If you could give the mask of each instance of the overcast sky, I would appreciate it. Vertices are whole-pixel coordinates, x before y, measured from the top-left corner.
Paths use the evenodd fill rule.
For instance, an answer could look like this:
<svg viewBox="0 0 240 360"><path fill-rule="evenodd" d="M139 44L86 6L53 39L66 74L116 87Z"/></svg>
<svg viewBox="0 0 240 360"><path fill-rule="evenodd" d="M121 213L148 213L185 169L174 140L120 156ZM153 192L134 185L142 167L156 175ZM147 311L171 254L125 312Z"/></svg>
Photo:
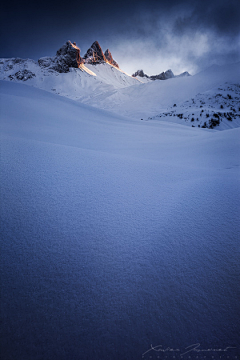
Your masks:
<svg viewBox="0 0 240 360"><path fill-rule="evenodd" d="M75 41L80 48L82 57L94 41L97 39L104 51L109 48L114 58L123 70L131 74L141 68L149 75L156 74L171 68L176 75L183 71L188 71L193 74L213 64L225 64L240 61L240 0L150 0L146 1L124 0L117 2L113 1L75 0L62 2L53 0L45 1L18 1L12 0L1 5L1 26L0 57L17 57L37 59L43 56L53 56L61 45L68 40Z"/></svg>

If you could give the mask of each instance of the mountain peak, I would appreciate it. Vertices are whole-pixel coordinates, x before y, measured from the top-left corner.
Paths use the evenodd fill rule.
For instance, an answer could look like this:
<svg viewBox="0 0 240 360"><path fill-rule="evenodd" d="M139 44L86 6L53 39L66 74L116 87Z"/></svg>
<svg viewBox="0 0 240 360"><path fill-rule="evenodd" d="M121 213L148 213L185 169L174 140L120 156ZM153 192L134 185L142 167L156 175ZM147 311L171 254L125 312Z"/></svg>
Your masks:
<svg viewBox="0 0 240 360"><path fill-rule="evenodd" d="M101 47L98 42L99 41L95 41L87 51L83 58L84 59L86 63L93 64L97 64L99 63L106 62L106 59Z"/></svg>
<svg viewBox="0 0 240 360"><path fill-rule="evenodd" d="M154 75L149 77L153 80L166 80L172 78L174 78L174 75L171 69L170 69L165 72L160 73L159 75Z"/></svg>
<svg viewBox="0 0 240 360"><path fill-rule="evenodd" d="M118 63L114 60L111 53L109 49L107 49L104 54L105 57L108 63L118 68L119 68L119 67Z"/></svg>
<svg viewBox="0 0 240 360"><path fill-rule="evenodd" d="M150 76L144 73L145 72L141 69L142 70L138 70L131 76L136 77L146 78L150 80L166 80L175 77L173 73L170 69L165 72L163 72L160 74L156 75L152 75Z"/></svg>
<svg viewBox="0 0 240 360"><path fill-rule="evenodd" d="M181 77L192 76L186 71L176 76L177 77Z"/></svg>
<svg viewBox="0 0 240 360"><path fill-rule="evenodd" d="M56 53L56 57L44 57L39 59L38 62L41 67L50 68L48 69L54 70L58 72L64 72L64 73L68 72L70 67L77 68L78 68L83 61L81 57L80 56L80 48L77 47L75 42L71 43L71 41L67 41Z"/></svg>
<svg viewBox="0 0 240 360"><path fill-rule="evenodd" d="M109 49L106 50L104 54L102 49L98 42L99 41L95 41L87 51L83 58L80 55L80 49L74 41L73 43L69 40L57 51L55 57L43 57L38 60L39 65L43 68L48 68L49 70L53 70L59 72L64 72L64 73L68 72L70 67L75 68L79 68L82 63L97 65L95 64L105 63L105 62L118 68L120 67L113 58Z"/></svg>
<svg viewBox="0 0 240 360"><path fill-rule="evenodd" d="M149 76L145 74L143 70L141 69L142 70L138 70L133 74L131 75L134 77L138 77L136 76L141 77L143 77L141 78L145 77L149 78Z"/></svg>
<svg viewBox="0 0 240 360"><path fill-rule="evenodd" d="M138 70L133 74L131 75L134 77L145 77L151 80L166 80L172 78L179 77L192 76L187 72L182 73L179 75L174 75L174 74L171 69L170 69L165 72L163 72L157 75L153 75L149 76L142 71L144 70Z"/></svg>

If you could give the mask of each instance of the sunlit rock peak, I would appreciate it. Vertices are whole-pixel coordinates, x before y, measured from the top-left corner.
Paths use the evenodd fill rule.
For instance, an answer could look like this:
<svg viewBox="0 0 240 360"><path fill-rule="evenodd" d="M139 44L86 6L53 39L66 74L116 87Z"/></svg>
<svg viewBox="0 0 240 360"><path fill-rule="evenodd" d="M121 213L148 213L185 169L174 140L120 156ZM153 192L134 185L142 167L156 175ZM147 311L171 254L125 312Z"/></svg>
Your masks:
<svg viewBox="0 0 240 360"><path fill-rule="evenodd" d="M74 68L78 68L83 61L83 60L80 56L80 49L77 47L75 42L71 44L71 41L67 41L57 52L55 57L44 57L39 59L38 62L41 67L47 68L61 73L65 73L68 72L70 67Z"/></svg>
<svg viewBox="0 0 240 360"><path fill-rule="evenodd" d="M85 63L94 64L98 64L104 62L108 61L107 60L103 52L101 47L98 42L99 41L95 41L87 51L83 58L85 62Z"/></svg>
<svg viewBox="0 0 240 360"><path fill-rule="evenodd" d="M119 68L119 67L118 63L114 60L111 53L109 49L107 49L104 54L106 59L108 63L118 68Z"/></svg>
<svg viewBox="0 0 240 360"><path fill-rule="evenodd" d="M80 55L80 48L76 46L76 44L75 42L71 43L71 41L67 41L57 52L56 55L59 56L64 56L68 58L69 62L69 66L74 67L79 67L79 66L82 62ZM71 62L71 66L70 64Z"/></svg>

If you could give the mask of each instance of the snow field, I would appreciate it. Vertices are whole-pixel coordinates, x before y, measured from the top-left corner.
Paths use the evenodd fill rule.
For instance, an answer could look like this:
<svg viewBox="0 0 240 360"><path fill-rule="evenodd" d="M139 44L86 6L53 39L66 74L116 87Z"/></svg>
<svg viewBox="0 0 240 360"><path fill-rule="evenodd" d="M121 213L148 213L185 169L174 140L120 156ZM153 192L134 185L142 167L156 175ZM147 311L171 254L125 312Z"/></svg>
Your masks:
<svg viewBox="0 0 240 360"><path fill-rule="evenodd" d="M3 323L4 327L3 350L9 359L81 359L138 359L150 346L162 343L164 347L184 347L199 342L209 347L217 344L224 348L237 343L238 316L236 316L238 295L237 276L239 269L239 136L240 128L222 131L194 128L162 121L143 121L121 116L125 108L119 103L113 114L36 88L12 82L1 81L1 220L2 254L1 271L3 275ZM161 84L149 84L165 94L172 79ZM147 92L139 85L138 94ZM190 94L179 95L179 101ZM180 82L186 79L173 79Z"/></svg>

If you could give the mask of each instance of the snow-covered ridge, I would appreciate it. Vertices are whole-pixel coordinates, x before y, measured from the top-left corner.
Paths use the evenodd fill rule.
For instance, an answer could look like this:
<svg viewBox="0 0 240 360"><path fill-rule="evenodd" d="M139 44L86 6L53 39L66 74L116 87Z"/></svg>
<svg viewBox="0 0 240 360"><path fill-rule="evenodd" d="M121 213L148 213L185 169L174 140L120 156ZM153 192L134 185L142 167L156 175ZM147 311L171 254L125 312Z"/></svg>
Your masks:
<svg viewBox="0 0 240 360"><path fill-rule="evenodd" d="M171 122L188 125L193 127L214 129L223 130L240 126L240 84L230 84L226 83L223 86L198 94L192 98L180 104L174 104L169 108L167 110L152 118L148 118L148 120L167 120Z"/></svg>
<svg viewBox="0 0 240 360"><path fill-rule="evenodd" d="M153 75L149 76L150 75L145 74L143 70L137 70L132 76L140 80L140 79L144 79L146 83L146 79L149 80L165 80L177 77L179 77L192 76L186 71L178 75L174 75L174 74L171 69L170 69L165 72L163 72L157 75Z"/></svg>
<svg viewBox="0 0 240 360"><path fill-rule="evenodd" d="M97 42L93 43L85 59L80 56L80 50L75 43L68 42L57 51L56 56L51 58L42 58L37 61L26 59L13 58L9 59L0 59L0 79L15 82L23 82L28 85L60 95L100 109L106 110L138 120L147 120L151 119L169 121L197 128L224 129L239 126L239 105L240 63L222 66L214 66L193 76L189 76L185 73L175 76L170 70L164 73L165 79L169 78L172 81L153 81L141 71L137 73L137 77L132 77L115 65L109 62L114 62L108 49L104 54ZM97 58L94 52L99 52ZM221 97L219 92L222 88ZM231 91L226 87L230 86ZM201 104L200 100L206 103ZM221 104L224 108L220 108Z"/></svg>
<svg viewBox="0 0 240 360"><path fill-rule="evenodd" d="M113 58L109 49L107 49L104 54L97 40L94 42L83 57L80 56L80 48L74 43L67 41L56 53L55 57L42 57L37 62L33 60L16 58L6 59L0 59L0 67L1 79L7 80L26 81L38 76L58 76L58 74L67 73L71 72L75 69L80 69L80 71L89 75L97 76L95 71L89 70L86 65L98 65L107 64L111 69L114 74L114 70L119 70L123 75L120 76L117 84L113 82L112 86L121 87L137 84L140 83L120 69L118 64ZM104 80L102 75L101 81ZM35 85L32 82L31 85Z"/></svg>
<svg viewBox="0 0 240 360"><path fill-rule="evenodd" d="M86 55L84 60L80 55L80 50L75 44L69 41L59 49L54 57L44 57L36 61L29 59L12 58L8 59L0 59L0 79L10 81L24 82L25 84L55 93L79 101L85 100L86 101L103 93L107 93L112 92L117 89L134 85L140 85L140 81L127 74L119 68L117 63L113 59L108 49L103 56L105 60L97 62L92 61ZM96 59L93 51L94 58Z"/></svg>
<svg viewBox="0 0 240 360"><path fill-rule="evenodd" d="M55 57L44 57L39 59L38 62L41 67L50 68L48 69L54 70L61 73L64 72L69 72L71 68L79 68L81 64L92 64L94 65L103 63L107 63L116 67L119 68L119 66L113 58L111 53L109 49L107 49L104 54L101 47L97 41L94 42L83 57L80 56L80 49L75 42L67 41L57 52Z"/></svg>
<svg viewBox="0 0 240 360"><path fill-rule="evenodd" d="M198 110L202 110L205 108L200 108L201 104L199 102L199 109L193 111L192 107L188 108L185 104L191 104L192 99L198 99L199 94L203 94L204 99L206 96L206 104L210 105L213 100L213 112L221 112L220 101L218 105L214 104L215 96L220 92L219 88L225 89L223 95L226 98L228 93L232 93L226 88L233 85L234 92L239 90L236 86L240 84L240 63L227 65L211 68L192 76L174 78L168 81L154 81L148 80L148 82L139 86L122 88L111 94L108 94L100 99L92 99L91 103L92 105L129 116L137 120L146 120L158 116L156 120L176 122L182 125L194 125L196 128L204 126L205 119L201 125L200 122L205 117L198 114ZM231 106L237 111L237 101L238 94L232 95L234 101L237 100L234 104L229 101L229 105L223 112L222 120L220 126L214 126L214 129L219 130L224 128L223 123L228 128L239 126L238 117L232 117L232 121L227 120L223 113L234 112L231 110ZM172 111L176 114L182 114L186 111L189 116L190 120L185 122L185 119L181 119L177 116L162 116L160 120L158 115ZM209 120L214 119L211 112L209 110ZM190 122L193 116L195 122ZM208 107L203 113L207 113ZM208 92L213 93L208 96ZM177 107L172 106L177 103ZM199 116L199 122L196 120ZM207 97L211 97L210 101Z"/></svg>

